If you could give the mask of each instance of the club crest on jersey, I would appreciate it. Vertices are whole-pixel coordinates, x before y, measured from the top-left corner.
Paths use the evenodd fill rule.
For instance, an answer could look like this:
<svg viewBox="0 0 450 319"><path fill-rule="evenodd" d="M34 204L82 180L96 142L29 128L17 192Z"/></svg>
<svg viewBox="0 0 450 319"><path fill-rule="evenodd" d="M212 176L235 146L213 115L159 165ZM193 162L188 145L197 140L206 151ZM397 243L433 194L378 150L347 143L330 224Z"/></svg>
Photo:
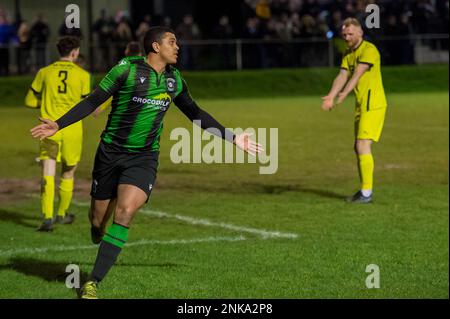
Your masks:
<svg viewBox="0 0 450 319"><path fill-rule="evenodd" d="M139 79L142 85L142 82L143 84L146 79L145 77L140 77Z"/></svg>
<svg viewBox="0 0 450 319"><path fill-rule="evenodd" d="M175 86L176 82L175 79L171 78L167 78L166 80L166 84L167 90L170 94L171 93L175 92Z"/></svg>

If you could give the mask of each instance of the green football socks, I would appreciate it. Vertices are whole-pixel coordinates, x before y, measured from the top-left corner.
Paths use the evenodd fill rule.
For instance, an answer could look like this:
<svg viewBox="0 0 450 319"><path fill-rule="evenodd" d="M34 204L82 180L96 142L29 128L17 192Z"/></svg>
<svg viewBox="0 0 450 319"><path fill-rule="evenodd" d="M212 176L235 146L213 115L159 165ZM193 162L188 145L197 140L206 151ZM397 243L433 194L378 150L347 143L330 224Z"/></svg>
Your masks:
<svg viewBox="0 0 450 319"><path fill-rule="evenodd" d="M91 275L92 280L99 282L105 277L108 272L112 267L121 251L128 239L128 227L113 223L108 229L101 242L100 245L95 263L94 268Z"/></svg>

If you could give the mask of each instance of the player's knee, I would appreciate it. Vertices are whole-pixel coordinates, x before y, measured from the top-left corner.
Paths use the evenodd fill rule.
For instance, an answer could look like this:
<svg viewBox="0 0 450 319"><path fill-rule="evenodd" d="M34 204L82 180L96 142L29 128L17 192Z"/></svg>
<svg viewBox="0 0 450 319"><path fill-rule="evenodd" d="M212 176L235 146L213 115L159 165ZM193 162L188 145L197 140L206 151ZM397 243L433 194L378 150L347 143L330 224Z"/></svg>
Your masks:
<svg viewBox="0 0 450 319"><path fill-rule="evenodd" d="M74 177L74 171L70 172L66 172L62 173L62 178L65 179L73 179Z"/></svg>
<svg viewBox="0 0 450 319"><path fill-rule="evenodd" d="M125 205L121 205L116 208L114 221L124 226L129 226L133 217L135 213L135 209L129 206Z"/></svg>
<svg viewBox="0 0 450 319"><path fill-rule="evenodd" d="M369 140L357 140L355 144L355 150L358 155L365 154L371 153L371 141Z"/></svg>
<svg viewBox="0 0 450 319"><path fill-rule="evenodd" d="M62 173L62 177L65 179L70 179L74 178L75 170L76 172L77 165L70 166L66 165L63 165Z"/></svg>

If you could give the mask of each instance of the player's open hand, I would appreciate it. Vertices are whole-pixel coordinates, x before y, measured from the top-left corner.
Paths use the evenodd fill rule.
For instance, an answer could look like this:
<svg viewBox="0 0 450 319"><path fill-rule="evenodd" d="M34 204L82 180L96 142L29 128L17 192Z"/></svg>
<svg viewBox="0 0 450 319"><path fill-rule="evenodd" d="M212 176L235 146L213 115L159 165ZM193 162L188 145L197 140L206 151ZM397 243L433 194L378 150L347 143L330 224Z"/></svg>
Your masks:
<svg viewBox="0 0 450 319"><path fill-rule="evenodd" d="M59 128L57 123L48 119L40 118L38 119L43 123L34 127L30 130L31 134L34 138L38 138L42 140L53 135L57 132Z"/></svg>
<svg viewBox="0 0 450 319"><path fill-rule="evenodd" d="M322 106L321 106L324 111L328 111L332 109L333 108L334 100L334 99L328 96L324 96L323 98L322 96L323 103L322 101Z"/></svg>
<svg viewBox="0 0 450 319"><path fill-rule="evenodd" d="M235 136L235 138L234 143L241 149L250 154L254 156L257 154L255 153L260 153L265 150L263 149L261 144L257 143L249 138L252 134L243 132L245 133L243 133Z"/></svg>

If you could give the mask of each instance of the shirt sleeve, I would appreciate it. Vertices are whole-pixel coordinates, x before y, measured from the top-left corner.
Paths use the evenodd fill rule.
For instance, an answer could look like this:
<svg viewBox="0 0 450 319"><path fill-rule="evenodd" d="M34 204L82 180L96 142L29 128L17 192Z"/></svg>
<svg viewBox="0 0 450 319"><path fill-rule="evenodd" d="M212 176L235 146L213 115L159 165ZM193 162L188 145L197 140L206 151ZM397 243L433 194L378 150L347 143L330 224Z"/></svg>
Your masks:
<svg viewBox="0 0 450 319"><path fill-rule="evenodd" d="M87 97L90 93L92 89L92 77L90 73L86 72L84 76L84 81L83 79L82 84L81 97L83 98Z"/></svg>
<svg viewBox="0 0 450 319"><path fill-rule="evenodd" d="M29 107L36 108L40 107L40 100L42 91L43 81L42 69L40 70L39 70L30 87L25 98L25 105Z"/></svg>
<svg viewBox="0 0 450 319"><path fill-rule="evenodd" d="M101 81L98 86L104 91L112 95L117 91L118 91L121 86L125 81L128 76L130 68L130 62L126 60L121 60L118 64L111 69L108 73Z"/></svg>
<svg viewBox="0 0 450 319"><path fill-rule="evenodd" d="M42 93L43 81L43 77L44 79L43 72L45 72L41 69L40 69L37 74L32 83L30 89L36 94L38 94Z"/></svg>
<svg viewBox="0 0 450 319"><path fill-rule="evenodd" d="M369 46L363 50L358 60L358 63L368 64L371 67L378 62L380 58L377 49Z"/></svg>
<svg viewBox="0 0 450 319"><path fill-rule="evenodd" d="M345 69L345 70L349 71L349 68L347 59L347 55L345 55L342 57L341 68L341 69Z"/></svg>

